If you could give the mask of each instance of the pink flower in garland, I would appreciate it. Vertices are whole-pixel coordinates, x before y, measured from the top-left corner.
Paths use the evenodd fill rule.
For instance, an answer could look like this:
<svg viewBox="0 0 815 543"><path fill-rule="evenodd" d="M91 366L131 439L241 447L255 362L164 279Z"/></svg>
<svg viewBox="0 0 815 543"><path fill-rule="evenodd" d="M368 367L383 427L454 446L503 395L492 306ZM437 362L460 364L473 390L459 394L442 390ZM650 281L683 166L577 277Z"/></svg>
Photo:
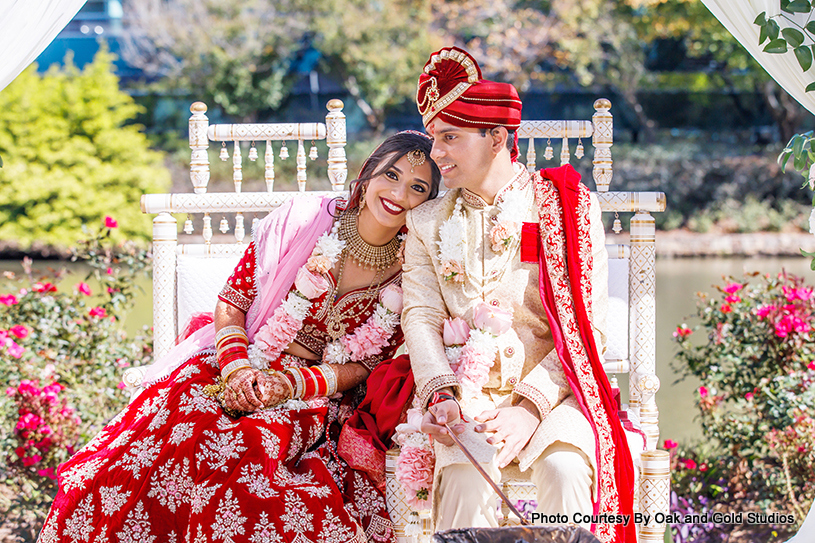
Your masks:
<svg viewBox="0 0 815 543"><path fill-rule="evenodd" d="M118 227L118 222L110 216L106 216L104 220L104 224L106 228L112 229Z"/></svg>
<svg viewBox="0 0 815 543"><path fill-rule="evenodd" d="M406 500L410 506L417 510L426 509L429 504L429 500L432 489L435 459L433 451L422 447L404 445L398 458L395 474L405 491Z"/></svg>
<svg viewBox="0 0 815 543"><path fill-rule="evenodd" d="M75 285L76 290L80 293L86 296L91 296L92 292L90 287L87 283L81 282Z"/></svg>
<svg viewBox="0 0 815 543"><path fill-rule="evenodd" d="M89 312L89 316L94 317L100 318L104 318L108 315L105 309L97 306L97 307L92 308Z"/></svg>
<svg viewBox="0 0 815 543"><path fill-rule="evenodd" d="M5 295L0 295L0 304L4 305L9 306L15 305L19 303L17 297L11 294L7 294Z"/></svg>
<svg viewBox="0 0 815 543"><path fill-rule="evenodd" d="M9 332L14 335L19 339L23 339L29 335L29 330L23 325L17 325L10 327Z"/></svg>
<svg viewBox="0 0 815 543"><path fill-rule="evenodd" d="M366 322L357 329L353 334L344 336L340 340L343 345L351 352L351 361L359 361L363 359L380 353L383 346L387 343L390 333L381 327L371 322Z"/></svg>

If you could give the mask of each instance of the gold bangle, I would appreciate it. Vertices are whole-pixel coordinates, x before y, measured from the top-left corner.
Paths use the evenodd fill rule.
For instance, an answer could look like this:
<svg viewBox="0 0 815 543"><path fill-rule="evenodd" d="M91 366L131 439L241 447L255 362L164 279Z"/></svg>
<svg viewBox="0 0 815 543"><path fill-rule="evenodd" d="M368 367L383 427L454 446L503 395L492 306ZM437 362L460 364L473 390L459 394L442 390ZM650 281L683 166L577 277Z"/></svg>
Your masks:
<svg viewBox="0 0 815 543"><path fill-rule="evenodd" d="M321 364L315 368L320 371L325 378L327 385L326 397L333 396L337 391L337 378L336 373L330 365L326 364Z"/></svg>
<svg viewBox="0 0 815 543"><path fill-rule="evenodd" d="M249 359L241 359L228 363L221 371L222 378L225 384L231 374L240 369L252 367L248 360Z"/></svg>
<svg viewBox="0 0 815 543"><path fill-rule="evenodd" d="M246 331L243 327L235 325L226 326L218 330L215 337L216 345L221 339L221 338L229 334L239 334L245 336L247 335Z"/></svg>

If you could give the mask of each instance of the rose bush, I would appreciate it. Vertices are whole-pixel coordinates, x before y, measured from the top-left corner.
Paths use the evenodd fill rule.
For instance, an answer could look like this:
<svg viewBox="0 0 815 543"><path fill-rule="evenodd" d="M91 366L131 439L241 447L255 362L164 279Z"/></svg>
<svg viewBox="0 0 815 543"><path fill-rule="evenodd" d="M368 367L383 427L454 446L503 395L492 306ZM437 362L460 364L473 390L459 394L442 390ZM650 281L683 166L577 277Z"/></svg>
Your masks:
<svg viewBox="0 0 815 543"><path fill-rule="evenodd" d="M0 518L13 527L18 540L33 541L55 493L57 467L93 436L126 404L128 397L119 387L123 370L129 365L151 363L152 342L149 329L142 337L128 338L124 331L124 317L138 291L134 279L149 270L149 253L131 244L111 245L109 235L116 221L108 216L98 234L78 244L73 257L91 267L88 276L72 285L64 270L37 271L29 259L23 260L23 274L5 272L0 294L0 356L0 383L5 393L0 395ZM88 284L92 277L101 287L95 296Z"/></svg>
<svg viewBox="0 0 815 543"><path fill-rule="evenodd" d="M675 442L671 442L672 467L675 509L779 512L794 514L798 523L802 521L815 495L815 386L815 293L801 278L783 272L775 276L748 274L740 281L730 280L717 288L720 292L714 297L700 292L695 327L682 323L673 334L679 348L673 364L679 374L702 381L696 392L696 402L706 442L716 447L702 452L681 451ZM674 526L674 536L681 541L719 541L732 530L752 530L747 536L760 541L766 534L761 529L783 533L797 526L698 526L692 527Z"/></svg>

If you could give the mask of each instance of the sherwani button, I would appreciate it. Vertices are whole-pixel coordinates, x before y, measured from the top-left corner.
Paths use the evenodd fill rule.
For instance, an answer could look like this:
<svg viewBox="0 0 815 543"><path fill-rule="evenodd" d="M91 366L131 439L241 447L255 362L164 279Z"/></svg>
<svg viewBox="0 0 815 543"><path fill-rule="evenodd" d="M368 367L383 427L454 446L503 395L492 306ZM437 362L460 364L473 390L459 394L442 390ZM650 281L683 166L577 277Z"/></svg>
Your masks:
<svg viewBox="0 0 815 543"><path fill-rule="evenodd" d="M514 386L516 384L517 380L515 377L512 377L508 379L507 383Z"/></svg>
<svg viewBox="0 0 815 543"><path fill-rule="evenodd" d="M510 346L505 348L504 353L506 357L512 357L514 354L514 348ZM511 378L511 380L513 379L515 378Z"/></svg>

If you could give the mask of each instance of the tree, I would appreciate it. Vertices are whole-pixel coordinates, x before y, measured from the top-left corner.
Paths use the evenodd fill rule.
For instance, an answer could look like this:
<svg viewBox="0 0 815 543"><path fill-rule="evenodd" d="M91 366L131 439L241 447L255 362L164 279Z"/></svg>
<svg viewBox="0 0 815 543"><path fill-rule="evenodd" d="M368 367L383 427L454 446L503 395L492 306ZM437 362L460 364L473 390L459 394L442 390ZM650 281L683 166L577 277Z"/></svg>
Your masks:
<svg viewBox="0 0 815 543"><path fill-rule="evenodd" d="M238 117L244 122L252 122L260 110L278 108L287 96L293 81L289 65L309 31L306 21L310 2L297 0L249 0L238 2L225 2L221 0L145 0L125 3L125 19L127 23L122 50L123 58L152 77L161 77L157 85L163 89L195 91L201 100L221 107L227 114Z"/></svg>
<svg viewBox="0 0 815 543"><path fill-rule="evenodd" d="M6 160L0 174L0 240L27 249L36 243L66 247L82 236L82 226L86 223L101 223L106 215L114 216L120 225L113 235L119 239L148 238L151 227L150 218L139 211L140 196L147 192L161 192L170 186L169 172L163 167L161 154L149 150L148 141L137 125L130 124L140 109L129 96L119 90L117 77L113 73L113 55L103 49L81 72L68 59L64 72L53 69L40 77L33 65L0 93L0 153Z"/></svg>

